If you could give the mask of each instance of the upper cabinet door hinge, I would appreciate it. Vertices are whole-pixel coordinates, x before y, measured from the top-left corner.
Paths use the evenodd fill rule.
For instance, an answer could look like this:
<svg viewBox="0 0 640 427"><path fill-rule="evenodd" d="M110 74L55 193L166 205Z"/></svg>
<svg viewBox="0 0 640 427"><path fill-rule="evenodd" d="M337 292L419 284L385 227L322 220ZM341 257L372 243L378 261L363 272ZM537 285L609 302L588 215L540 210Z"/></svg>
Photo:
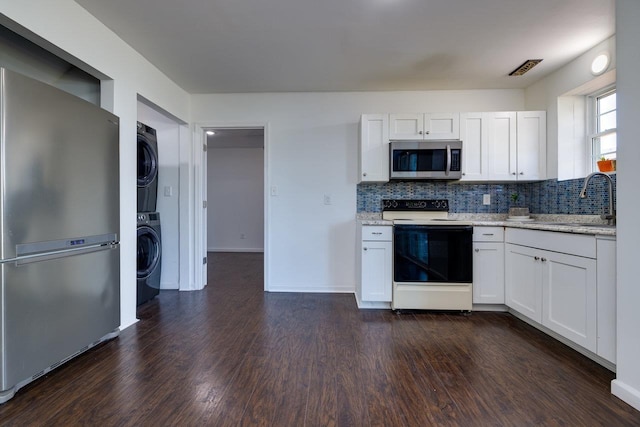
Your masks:
<svg viewBox="0 0 640 427"><path fill-rule="evenodd" d="M203 208L207 208L207 202L205 199L203 202Z"/></svg>
<svg viewBox="0 0 640 427"><path fill-rule="evenodd" d="M207 144L203 144L203 152L207 152Z"/></svg>

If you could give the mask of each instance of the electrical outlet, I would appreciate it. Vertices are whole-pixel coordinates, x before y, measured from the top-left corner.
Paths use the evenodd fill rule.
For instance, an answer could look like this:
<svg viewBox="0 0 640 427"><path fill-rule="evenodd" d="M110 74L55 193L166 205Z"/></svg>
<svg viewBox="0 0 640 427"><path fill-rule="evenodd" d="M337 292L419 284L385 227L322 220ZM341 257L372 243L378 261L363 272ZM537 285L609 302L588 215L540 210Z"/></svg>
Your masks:
<svg viewBox="0 0 640 427"><path fill-rule="evenodd" d="M245 239L246 237L244 233L241 233L240 235L240 239Z"/></svg>
<svg viewBox="0 0 640 427"><path fill-rule="evenodd" d="M490 194L484 194L483 197L483 205L490 205L491 201L491 199Z"/></svg>
<svg viewBox="0 0 640 427"><path fill-rule="evenodd" d="M164 189L164 196L167 197L171 197L172 195L172 186L165 186Z"/></svg>
<svg viewBox="0 0 640 427"><path fill-rule="evenodd" d="M272 185L270 190L271 192L271 196L278 196L278 187L274 185Z"/></svg>
<svg viewBox="0 0 640 427"><path fill-rule="evenodd" d="M327 194L325 194L324 197L324 205L331 205L332 203L331 195Z"/></svg>

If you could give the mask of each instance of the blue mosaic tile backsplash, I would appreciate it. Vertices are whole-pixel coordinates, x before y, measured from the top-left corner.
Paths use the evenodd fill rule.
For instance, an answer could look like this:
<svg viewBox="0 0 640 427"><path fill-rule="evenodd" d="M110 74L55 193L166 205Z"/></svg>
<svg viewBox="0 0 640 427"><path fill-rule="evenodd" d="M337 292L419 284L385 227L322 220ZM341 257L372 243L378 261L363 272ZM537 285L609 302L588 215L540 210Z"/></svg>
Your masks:
<svg viewBox="0 0 640 427"><path fill-rule="evenodd" d="M511 204L511 194L516 193L520 195L518 206L529 207L531 213L546 214L593 215L602 214L603 207L608 206L606 178L596 176L591 181L587 190L587 199L578 198L584 179L578 179L562 181L552 180L530 183L468 183L436 181L374 183L365 183L357 185L357 212L381 212L381 199L449 199L451 213L507 213ZM491 194L491 205L482 205L483 194ZM614 184L614 204L616 175L611 174Z"/></svg>

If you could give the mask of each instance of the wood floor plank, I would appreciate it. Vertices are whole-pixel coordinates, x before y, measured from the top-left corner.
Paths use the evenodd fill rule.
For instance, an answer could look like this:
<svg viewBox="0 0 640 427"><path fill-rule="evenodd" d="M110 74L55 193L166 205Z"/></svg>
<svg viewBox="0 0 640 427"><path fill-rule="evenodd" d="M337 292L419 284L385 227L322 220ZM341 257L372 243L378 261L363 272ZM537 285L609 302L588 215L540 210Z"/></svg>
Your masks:
<svg viewBox="0 0 640 427"><path fill-rule="evenodd" d="M0 406L0 426L72 426L79 425L130 426L484 426L577 425L584 426L639 426L640 413L610 394L610 383L615 374L507 313L473 313L469 316L449 313L378 310L358 310L353 295L268 293L263 292L263 254L215 254L209 256L209 286L198 292L165 291L138 310L139 322L123 331L118 338L89 351L23 388L12 400Z"/></svg>

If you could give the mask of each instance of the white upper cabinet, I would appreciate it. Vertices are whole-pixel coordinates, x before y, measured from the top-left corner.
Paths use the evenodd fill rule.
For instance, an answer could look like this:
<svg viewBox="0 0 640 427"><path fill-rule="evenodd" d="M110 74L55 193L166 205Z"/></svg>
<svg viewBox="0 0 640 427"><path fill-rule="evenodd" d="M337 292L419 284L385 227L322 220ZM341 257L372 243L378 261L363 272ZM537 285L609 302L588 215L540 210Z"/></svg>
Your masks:
<svg viewBox="0 0 640 427"><path fill-rule="evenodd" d="M517 113L517 172L519 180L537 180L546 179L546 112L542 111L525 111Z"/></svg>
<svg viewBox="0 0 640 427"><path fill-rule="evenodd" d="M360 143L359 182L389 182L389 123L388 114L367 114L361 116L360 131Z"/></svg>
<svg viewBox="0 0 640 427"><path fill-rule="evenodd" d="M509 181L517 179L517 124L515 112L495 112L483 114L486 121L488 136L488 147L487 152L489 157L488 164L488 179L498 181Z"/></svg>
<svg viewBox="0 0 640 427"><path fill-rule="evenodd" d="M438 140L461 139L463 144L462 159L462 181L533 181L546 179L546 111L523 111L519 112L432 113L414 113L370 114L362 115L360 126L360 149L359 182L389 182L389 140Z"/></svg>
<svg viewBox="0 0 640 427"><path fill-rule="evenodd" d="M546 113L542 111L528 111L524 112L498 112L464 113L460 114L460 138L463 142L463 173L462 180L473 181L527 181L542 180L546 178Z"/></svg>
<svg viewBox="0 0 640 427"><path fill-rule="evenodd" d="M460 133L460 117L459 113L404 113L400 114L390 114L389 117L390 128L389 139L394 140L410 140L423 139L428 140L451 139L459 139Z"/></svg>
<svg viewBox="0 0 640 427"><path fill-rule="evenodd" d="M488 179L488 137L487 131L488 131L487 121L485 115L489 113L460 113L460 138L463 142L462 165L462 176L461 180L468 180L475 181Z"/></svg>

